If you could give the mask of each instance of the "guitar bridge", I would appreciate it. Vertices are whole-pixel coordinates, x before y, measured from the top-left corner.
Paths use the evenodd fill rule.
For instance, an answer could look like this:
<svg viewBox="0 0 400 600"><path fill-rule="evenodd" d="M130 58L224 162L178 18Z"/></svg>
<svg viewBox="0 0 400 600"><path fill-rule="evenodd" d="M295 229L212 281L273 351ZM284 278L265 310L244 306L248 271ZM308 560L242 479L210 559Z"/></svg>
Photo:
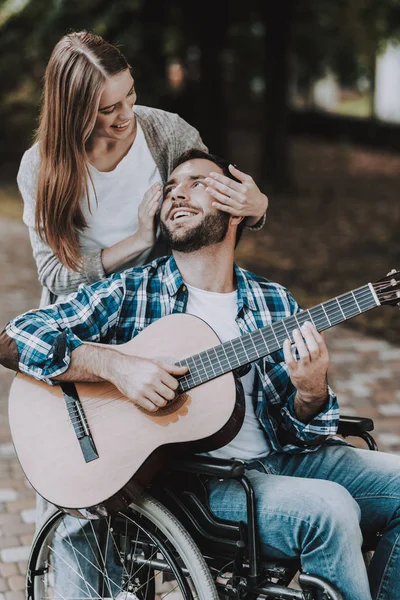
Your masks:
<svg viewBox="0 0 400 600"><path fill-rule="evenodd" d="M64 398L69 416L81 449L85 462L90 462L98 458L99 458L95 444L90 432L89 428L78 393L74 384L69 382L65 382L60 385L63 392Z"/></svg>

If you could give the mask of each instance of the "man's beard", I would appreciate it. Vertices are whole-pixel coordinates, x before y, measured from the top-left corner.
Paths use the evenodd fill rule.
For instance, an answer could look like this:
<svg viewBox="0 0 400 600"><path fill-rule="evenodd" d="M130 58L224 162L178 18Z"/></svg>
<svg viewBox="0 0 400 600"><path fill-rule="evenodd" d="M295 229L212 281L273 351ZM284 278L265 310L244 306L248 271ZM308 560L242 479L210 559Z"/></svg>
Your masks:
<svg viewBox="0 0 400 600"><path fill-rule="evenodd" d="M221 242L225 239L229 225L229 214L218 211L214 214L207 214L199 225L186 231L184 235L177 235L169 230L165 224L161 221L160 223L161 233L164 239L171 249L184 253L189 253L194 252L202 248L210 246Z"/></svg>

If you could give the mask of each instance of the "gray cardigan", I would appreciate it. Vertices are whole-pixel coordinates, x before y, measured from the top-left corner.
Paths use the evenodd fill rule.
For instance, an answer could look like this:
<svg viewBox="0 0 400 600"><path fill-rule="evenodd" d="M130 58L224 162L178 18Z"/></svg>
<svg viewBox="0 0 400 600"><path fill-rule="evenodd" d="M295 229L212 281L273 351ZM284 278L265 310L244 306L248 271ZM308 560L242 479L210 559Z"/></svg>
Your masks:
<svg viewBox="0 0 400 600"><path fill-rule="evenodd" d="M106 277L101 260L101 249L94 253L83 256L82 268L80 272L75 272L65 267L55 256L52 250L46 243L42 241L35 227L35 209L40 156L38 142L28 150L23 155L17 177L18 186L24 202L23 220L28 227L34 257L37 267L39 280L43 287L43 292L40 305L44 306L55 300L58 295L63 295L75 292L81 283L92 283ZM141 106L135 106L134 111L143 130L148 146L161 175L163 182L165 183L176 159L186 150L190 148L196 148L207 151L197 130L176 114L171 113L158 109ZM165 254L165 249L161 243L157 242L152 252L151 258ZM132 263L125 267L136 265Z"/></svg>

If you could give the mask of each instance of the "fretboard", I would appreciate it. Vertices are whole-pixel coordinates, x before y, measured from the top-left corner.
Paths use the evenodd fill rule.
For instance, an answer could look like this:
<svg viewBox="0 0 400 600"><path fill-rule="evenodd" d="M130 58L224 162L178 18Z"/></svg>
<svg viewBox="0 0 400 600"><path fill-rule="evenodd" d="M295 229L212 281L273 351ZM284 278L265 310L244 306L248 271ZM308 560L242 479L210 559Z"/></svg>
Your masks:
<svg viewBox="0 0 400 600"><path fill-rule="evenodd" d="M299 328L307 321L312 322L318 331L323 331L378 306L379 302L371 284L367 284L362 287L324 302L311 308L277 321L272 324L206 350L181 361L176 364L187 366L189 370L188 374L180 378L180 390L184 392L233 370L258 360L282 348L285 340L289 338L293 343L293 331Z"/></svg>

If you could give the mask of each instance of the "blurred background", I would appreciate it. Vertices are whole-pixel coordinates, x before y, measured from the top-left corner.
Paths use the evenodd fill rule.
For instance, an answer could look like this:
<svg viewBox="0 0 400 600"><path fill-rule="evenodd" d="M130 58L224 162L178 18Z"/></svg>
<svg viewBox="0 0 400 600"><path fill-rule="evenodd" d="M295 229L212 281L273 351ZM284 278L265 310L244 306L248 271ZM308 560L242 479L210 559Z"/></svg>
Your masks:
<svg viewBox="0 0 400 600"><path fill-rule="evenodd" d="M394 268L400 269L400 0L152 0L0 0L0 327L16 315L38 305L40 293L27 230L22 221L22 205L15 179L22 153L31 145L37 123L43 73L53 47L67 31L88 29L120 47L132 65L139 103L176 112L199 129L211 152L222 154L251 175L270 199L267 224L260 232L246 231L237 252L238 264L287 286L305 308L378 279ZM373 418L379 448L400 454L400 311L383 306L326 332L331 361L328 379L339 397L341 413ZM0 600L24 600L25 573L35 521L35 497L14 454L8 422L7 397L14 373L0 366Z"/></svg>
<svg viewBox="0 0 400 600"><path fill-rule="evenodd" d="M22 203L14 181L21 156L31 143L37 122L42 76L52 48L66 31L88 29L118 46L131 62L140 103L176 112L198 128L210 151L229 157L242 170L250 173L271 199L267 225L260 233L247 232L238 250L238 263L289 287L304 308L384 276L391 268L400 268L399 224L400 220L400 2L396 0L245 0L202 0L198 2L168 0L0 0L0 111L1 133L0 156L0 215L21 220ZM400 343L400 313L385 307L350 321L349 326L395 343ZM13 261L13 252L22 251L16 243L7 259Z"/></svg>

